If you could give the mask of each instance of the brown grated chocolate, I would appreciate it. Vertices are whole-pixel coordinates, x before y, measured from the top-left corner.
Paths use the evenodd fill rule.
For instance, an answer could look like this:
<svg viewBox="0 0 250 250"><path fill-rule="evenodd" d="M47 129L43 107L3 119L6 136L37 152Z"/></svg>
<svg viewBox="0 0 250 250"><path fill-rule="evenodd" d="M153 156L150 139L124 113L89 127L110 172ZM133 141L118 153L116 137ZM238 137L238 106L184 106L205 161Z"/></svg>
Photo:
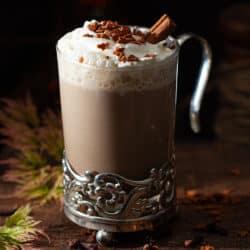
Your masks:
<svg viewBox="0 0 250 250"><path fill-rule="evenodd" d="M139 58L134 55L130 55L127 57L126 57L124 52L125 48L119 47L117 47L113 52L113 54L117 56L119 61L124 62L132 62L139 61Z"/></svg>
<svg viewBox="0 0 250 250"><path fill-rule="evenodd" d="M193 241L194 240L189 239L191 240L185 240L184 242L184 246L187 247L192 247Z"/></svg>
<svg viewBox="0 0 250 250"><path fill-rule="evenodd" d="M244 238L248 236L249 234L248 230L242 230L238 232L238 236L242 238Z"/></svg>
<svg viewBox="0 0 250 250"><path fill-rule="evenodd" d="M97 44L97 48L101 49L102 50L108 49L109 47L109 43L107 42L108 43L103 43Z"/></svg>
<svg viewBox="0 0 250 250"><path fill-rule="evenodd" d="M82 57L80 57L79 60L80 63L83 63L84 62L84 58Z"/></svg>
<svg viewBox="0 0 250 250"><path fill-rule="evenodd" d="M184 241L184 246L187 248L197 248L204 240L203 236L196 235L198 236L194 236L192 239L188 239Z"/></svg>
<svg viewBox="0 0 250 250"><path fill-rule="evenodd" d="M123 54L118 57L119 61L124 62L128 61L127 60L127 57Z"/></svg>
<svg viewBox="0 0 250 250"><path fill-rule="evenodd" d="M118 23L117 21L105 20L103 21L101 21L99 25L105 29L111 30L112 29L116 29L118 27Z"/></svg>
<svg viewBox="0 0 250 250"><path fill-rule="evenodd" d="M118 37L118 38L115 42L123 44L130 43L136 41L132 36L122 36Z"/></svg>
<svg viewBox="0 0 250 250"><path fill-rule="evenodd" d="M234 169L230 169L229 173L232 175L237 176L238 176L242 173L241 172L239 168L232 168Z"/></svg>
<svg viewBox="0 0 250 250"><path fill-rule="evenodd" d="M113 52L113 54L119 56L123 54L124 56L124 52L125 48L119 47L115 48L115 50Z"/></svg>
<svg viewBox="0 0 250 250"><path fill-rule="evenodd" d="M120 25L118 29L120 33L120 35L132 34L131 33L129 26L124 25Z"/></svg>
<svg viewBox="0 0 250 250"><path fill-rule="evenodd" d="M133 55L129 55L127 59L127 61L131 61L129 62L135 61L139 61L138 57L137 57Z"/></svg>
<svg viewBox="0 0 250 250"><path fill-rule="evenodd" d="M89 34L83 34L83 37L93 37L93 35Z"/></svg>
<svg viewBox="0 0 250 250"><path fill-rule="evenodd" d="M153 58L156 57L156 54L145 54L144 58L145 57L149 57Z"/></svg>
<svg viewBox="0 0 250 250"><path fill-rule="evenodd" d="M215 250L215 248L213 246L209 245L204 245L200 247L200 250Z"/></svg>
<svg viewBox="0 0 250 250"><path fill-rule="evenodd" d="M99 33L95 36L98 38L109 39L109 36L107 34L103 33Z"/></svg>
<svg viewBox="0 0 250 250"><path fill-rule="evenodd" d="M97 22L93 22L95 23L88 24L88 29L94 32L95 32L98 27L98 23Z"/></svg>
<svg viewBox="0 0 250 250"><path fill-rule="evenodd" d="M129 43L134 43L139 45L145 43L145 38L144 40L145 35L144 33L138 30L134 30L132 33L130 27L126 25L121 25L116 22L103 20L99 23L95 22L88 25L88 28L92 31L96 33L96 37L99 38L103 38L112 40L116 43L120 43L124 44ZM140 37L140 39L135 39L136 38L132 35L135 35Z"/></svg>

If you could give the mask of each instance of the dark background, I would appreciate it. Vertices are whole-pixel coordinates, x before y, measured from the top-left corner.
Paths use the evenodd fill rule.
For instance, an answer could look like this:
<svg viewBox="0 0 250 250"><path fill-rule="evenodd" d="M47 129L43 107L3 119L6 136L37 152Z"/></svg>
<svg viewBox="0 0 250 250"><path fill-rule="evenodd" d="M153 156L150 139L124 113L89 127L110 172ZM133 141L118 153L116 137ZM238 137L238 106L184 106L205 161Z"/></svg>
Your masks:
<svg viewBox="0 0 250 250"><path fill-rule="evenodd" d="M214 68L223 57L223 38L218 28L218 21L224 10L230 5L245 1L235 1L229 0L213 1L209 0L195 1L172 0L166 1L161 0L147 1L125 0L127 1L107 0L51 0L35 1L28 0L24 1L2 1L0 9L0 21L1 25L0 42L0 72L1 76L0 97L24 97L28 89L41 107L58 105L58 89L57 70L55 49L56 41L65 33L83 24L84 20L96 18L117 20L125 24L134 24L146 26L151 26L165 11L174 19L178 26L174 34L175 37L184 32L194 32L203 36L210 42L214 55ZM178 95L177 136L193 136L188 124L188 103L193 89L200 58L200 51L196 43L189 42L182 51L180 61L180 73ZM213 138L212 124L217 105L218 96L215 88L209 86L202 109L202 120L205 125L202 133L198 137Z"/></svg>

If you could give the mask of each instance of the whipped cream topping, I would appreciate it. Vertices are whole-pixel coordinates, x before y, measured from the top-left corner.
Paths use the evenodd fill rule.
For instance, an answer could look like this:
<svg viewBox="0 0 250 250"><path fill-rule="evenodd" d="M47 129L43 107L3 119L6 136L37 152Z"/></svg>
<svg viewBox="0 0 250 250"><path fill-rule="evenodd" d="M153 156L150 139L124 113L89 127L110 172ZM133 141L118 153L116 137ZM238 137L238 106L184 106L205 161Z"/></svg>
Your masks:
<svg viewBox="0 0 250 250"><path fill-rule="evenodd" d="M174 52L174 49L170 49L167 45L170 41L164 40L156 44L152 44L144 41L140 42L143 35L147 33L149 29L135 26L127 26L133 35L132 37L139 43L133 42L125 42L117 40L115 41L105 36L99 36L98 33L91 29L91 25L100 23L95 20L90 21L86 21L83 26L72 31L63 36L58 42L58 48L62 55L71 61L74 61L80 64L85 64L106 67L126 67L136 65L150 64L159 61L163 60ZM121 51L126 59L122 60L118 55L117 51Z"/></svg>

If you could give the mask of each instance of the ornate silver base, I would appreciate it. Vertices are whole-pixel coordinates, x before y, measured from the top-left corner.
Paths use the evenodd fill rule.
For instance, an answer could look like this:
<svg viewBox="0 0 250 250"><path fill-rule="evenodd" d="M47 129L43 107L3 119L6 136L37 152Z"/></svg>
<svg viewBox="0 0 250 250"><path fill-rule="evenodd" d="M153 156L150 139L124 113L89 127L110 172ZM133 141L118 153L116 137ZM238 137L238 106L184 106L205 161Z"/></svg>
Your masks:
<svg viewBox="0 0 250 250"><path fill-rule="evenodd" d="M96 235L96 240L101 244L106 244L112 241L112 233L117 232L132 232L144 230L152 230L156 225L173 217L176 213L175 177L174 156L172 161L163 165L160 169L152 169L148 179L141 181L133 181L116 174L106 173L101 173L86 171L83 176L76 174L65 157L62 160L64 175L64 190L65 206L64 210L67 217L72 221L79 225L90 229L99 230Z"/></svg>

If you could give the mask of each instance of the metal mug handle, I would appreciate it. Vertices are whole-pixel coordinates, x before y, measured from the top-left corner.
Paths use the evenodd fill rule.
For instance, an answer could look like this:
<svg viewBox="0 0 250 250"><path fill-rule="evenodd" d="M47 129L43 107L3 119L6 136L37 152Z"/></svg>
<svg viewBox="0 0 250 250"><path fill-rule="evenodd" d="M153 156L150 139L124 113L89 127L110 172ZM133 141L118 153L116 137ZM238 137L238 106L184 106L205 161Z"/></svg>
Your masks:
<svg viewBox="0 0 250 250"><path fill-rule="evenodd" d="M181 46L189 39L193 39L197 40L200 44L202 48L202 58L199 72L196 83L195 89L191 99L190 108L189 114L190 118L191 127L194 132L197 133L200 131L200 128L199 113L202 100L205 90L206 85L208 80L211 68L212 60L212 52L210 47L207 41L203 38L195 34L191 33L187 33L180 35L177 39L178 44Z"/></svg>

